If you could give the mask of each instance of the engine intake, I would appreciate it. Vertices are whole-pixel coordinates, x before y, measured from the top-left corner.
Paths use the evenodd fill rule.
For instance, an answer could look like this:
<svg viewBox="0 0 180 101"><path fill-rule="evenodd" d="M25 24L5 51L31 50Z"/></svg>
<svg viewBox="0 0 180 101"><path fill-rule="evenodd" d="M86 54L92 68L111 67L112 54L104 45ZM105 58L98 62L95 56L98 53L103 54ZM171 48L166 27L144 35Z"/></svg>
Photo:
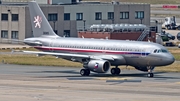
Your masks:
<svg viewBox="0 0 180 101"><path fill-rule="evenodd" d="M105 60L93 60L89 61L89 62L85 68L87 68L94 72L101 73L106 73L109 69L111 65L110 65L109 61Z"/></svg>

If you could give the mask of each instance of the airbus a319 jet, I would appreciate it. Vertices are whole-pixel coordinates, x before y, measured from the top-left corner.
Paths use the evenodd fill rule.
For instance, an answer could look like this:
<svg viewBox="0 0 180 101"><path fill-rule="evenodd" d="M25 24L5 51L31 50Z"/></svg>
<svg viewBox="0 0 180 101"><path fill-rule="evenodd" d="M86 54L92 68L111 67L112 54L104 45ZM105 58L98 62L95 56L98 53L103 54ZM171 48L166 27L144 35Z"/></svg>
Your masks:
<svg viewBox="0 0 180 101"><path fill-rule="evenodd" d="M138 70L148 72L147 76L149 77L153 77L154 76L152 70L157 66L164 66L172 64L175 60L171 53L164 47L161 45L155 43L149 42L136 41L114 40L91 39L85 38L67 38L61 37L55 34L43 13L38 4L34 1L33 1L28 4L30 12L31 21L33 32L34 37L24 39L24 43L28 44L41 51L24 51L22 52L43 55L50 55L54 56L58 58L62 58L68 60L82 63L82 64L84 68L80 70L80 74L83 76L89 76L91 71L92 72L101 73L106 73L110 68L110 66L114 66L115 67L110 70L112 75L119 75L121 71L118 67L119 66L124 65L128 66L132 66Z"/></svg>

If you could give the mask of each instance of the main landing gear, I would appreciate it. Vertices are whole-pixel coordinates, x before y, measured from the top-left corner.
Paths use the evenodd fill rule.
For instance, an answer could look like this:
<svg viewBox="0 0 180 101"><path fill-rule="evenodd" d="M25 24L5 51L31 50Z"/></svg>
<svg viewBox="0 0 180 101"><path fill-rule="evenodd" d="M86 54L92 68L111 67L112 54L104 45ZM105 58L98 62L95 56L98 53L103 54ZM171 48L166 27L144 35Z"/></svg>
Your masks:
<svg viewBox="0 0 180 101"><path fill-rule="evenodd" d="M83 60L83 66L84 68L80 70L80 75L83 76L89 76L90 74L90 70L87 68L86 68L88 64L88 60L84 59L86 60Z"/></svg>
<svg viewBox="0 0 180 101"><path fill-rule="evenodd" d="M90 72L90 70L88 69L81 69L80 72L81 76L89 76Z"/></svg>
<svg viewBox="0 0 180 101"><path fill-rule="evenodd" d="M120 68L119 69L117 65L116 67L111 69L111 74L114 75L119 75L121 71Z"/></svg>
<svg viewBox="0 0 180 101"><path fill-rule="evenodd" d="M148 71L148 75L146 75L150 78L154 77L154 74L152 72L154 69L154 67L150 66L147 67Z"/></svg>

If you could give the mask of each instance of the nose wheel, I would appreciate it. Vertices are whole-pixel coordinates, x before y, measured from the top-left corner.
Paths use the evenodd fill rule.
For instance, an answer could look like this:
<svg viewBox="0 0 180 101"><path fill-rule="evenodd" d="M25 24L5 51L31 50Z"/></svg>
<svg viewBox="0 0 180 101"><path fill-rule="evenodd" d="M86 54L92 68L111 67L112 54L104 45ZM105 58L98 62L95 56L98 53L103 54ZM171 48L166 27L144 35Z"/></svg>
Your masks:
<svg viewBox="0 0 180 101"><path fill-rule="evenodd" d="M116 67L117 68L112 68L111 70L111 74L114 75L119 75L121 71L120 68Z"/></svg>
<svg viewBox="0 0 180 101"><path fill-rule="evenodd" d="M154 74L151 72L155 69L153 68L155 67L149 66L147 67L148 71L147 77L151 78L154 77Z"/></svg>
<svg viewBox="0 0 180 101"><path fill-rule="evenodd" d="M148 77L150 78L151 76L151 78L155 76L154 75L153 73L148 73Z"/></svg>

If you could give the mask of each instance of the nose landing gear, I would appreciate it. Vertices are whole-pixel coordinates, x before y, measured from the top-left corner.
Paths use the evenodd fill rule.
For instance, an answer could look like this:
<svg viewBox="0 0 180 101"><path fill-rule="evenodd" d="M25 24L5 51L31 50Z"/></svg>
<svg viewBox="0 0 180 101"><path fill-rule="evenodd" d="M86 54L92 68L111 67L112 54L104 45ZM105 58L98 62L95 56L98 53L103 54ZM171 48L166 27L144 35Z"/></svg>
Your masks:
<svg viewBox="0 0 180 101"><path fill-rule="evenodd" d="M155 76L154 75L152 72L154 69L154 67L153 66L149 66L147 67L148 71L147 77L151 78Z"/></svg>

